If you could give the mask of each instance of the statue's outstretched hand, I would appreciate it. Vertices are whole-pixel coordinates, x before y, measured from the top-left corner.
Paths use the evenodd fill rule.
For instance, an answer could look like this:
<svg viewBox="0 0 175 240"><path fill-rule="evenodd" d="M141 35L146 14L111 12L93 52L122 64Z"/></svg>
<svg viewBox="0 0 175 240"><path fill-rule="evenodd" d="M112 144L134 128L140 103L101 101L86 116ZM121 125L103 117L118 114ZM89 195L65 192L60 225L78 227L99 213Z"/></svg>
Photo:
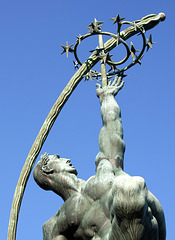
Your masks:
<svg viewBox="0 0 175 240"><path fill-rule="evenodd" d="M121 90L124 85L124 80L123 82L121 75L120 77L116 76L114 80L112 81L114 82L109 81L107 86L103 88L102 88L100 84L96 84L97 88L96 91L97 97L102 98L108 95L111 95L116 96L119 91Z"/></svg>

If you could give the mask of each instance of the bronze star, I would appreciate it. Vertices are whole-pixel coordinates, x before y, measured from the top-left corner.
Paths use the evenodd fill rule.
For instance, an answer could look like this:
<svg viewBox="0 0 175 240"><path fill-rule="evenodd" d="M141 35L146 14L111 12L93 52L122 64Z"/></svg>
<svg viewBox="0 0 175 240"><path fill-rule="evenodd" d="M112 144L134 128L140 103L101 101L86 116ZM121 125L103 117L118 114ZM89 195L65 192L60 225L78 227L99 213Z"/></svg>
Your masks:
<svg viewBox="0 0 175 240"><path fill-rule="evenodd" d="M141 50L136 50L134 47L133 43L131 41L131 51L130 51L133 61L135 60L136 54L135 53L140 51Z"/></svg>
<svg viewBox="0 0 175 240"><path fill-rule="evenodd" d="M99 32L101 29L101 24L104 22L100 21L97 21L95 17L94 22L93 22L86 28L90 29L89 32Z"/></svg>
<svg viewBox="0 0 175 240"><path fill-rule="evenodd" d="M77 62L73 61L75 69L79 69L78 62L76 61Z"/></svg>
<svg viewBox="0 0 175 240"><path fill-rule="evenodd" d="M80 45L82 38L81 34L80 33L79 36L76 36L79 42Z"/></svg>
<svg viewBox="0 0 175 240"><path fill-rule="evenodd" d="M152 48L152 44L155 44L155 42L152 42L152 37L151 33L148 40L147 38L147 50L148 52L149 48Z"/></svg>
<svg viewBox="0 0 175 240"><path fill-rule="evenodd" d="M103 48L99 48L98 46L93 50L88 51L92 53L95 51L96 51L95 54L97 55L101 54L99 53L101 52L105 49Z"/></svg>
<svg viewBox="0 0 175 240"><path fill-rule="evenodd" d="M109 55L108 51L106 54L104 51L104 50L101 52L100 53L97 57L98 57L103 60L104 65L105 64L108 57L108 53Z"/></svg>
<svg viewBox="0 0 175 240"><path fill-rule="evenodd" d="M65 53L66 51L66 55L68 59L68 53L70 52L74 52L74 50L70 48L74 45L73 44L69 45L68 46L68 42L66 42L66 46L62 45L60 46L64 49L61 54Z"/></svg>
<svg viewBox="0 0 175 240"><path fill-rule="evenodd" d="M109 19L114 20L113 24L118 23L118 24L122 24L122 22L120 22L126 18L120 18L119 13L116 17L112 18Z"/></svg>
<svg viewBox="0 0 175 240"><path fill-rule="evenodd" d="M97 80L98 76L98 72L96 71L90 70L85 76L85 81L88 81L90 78L91 82L95 77Z"/></svg>

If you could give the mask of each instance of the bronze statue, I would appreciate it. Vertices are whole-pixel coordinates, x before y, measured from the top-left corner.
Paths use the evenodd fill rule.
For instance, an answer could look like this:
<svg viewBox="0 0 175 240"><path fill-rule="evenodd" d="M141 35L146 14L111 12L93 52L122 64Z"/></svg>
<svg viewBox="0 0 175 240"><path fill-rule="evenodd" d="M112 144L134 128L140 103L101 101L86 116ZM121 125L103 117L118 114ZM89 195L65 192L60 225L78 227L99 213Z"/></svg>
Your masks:
<svg viewBox="0 0 175 240"><path fill-rule="evenodd" d="M81 80L85 77L85 80L101 79L102 85L97 84L97 88L96 92L101 104L101 113L103 125L99 135L99 143L100 151L97 155L95 160L96 168L96 175L91 177L87 181L77 178L77 171L71 164L69 159L60 158L59 155L52 155L44 154L36 166L33 173L35 179L39 186L46 190L51 190L62 197L65 202L59 210L58 213L45 223L43 228L44 240L86 239L123 240L145 240L150 239L165 240L166 233L164 216L162 208L159 202L147 189L144 179L140 177L132 177L123 171L123 164L125 148L125 144L123 140L123 134L120 110L115 97L124 84L122 79L126 76L125 72L133 66L140 63L145 51L152 47L153 42L151 34L146 40L145 32L154 27L160 22L165 20L165 13L159 13L158 15L154 14L149 15L133 22L126 21L118 15L114 18L111 18L118 27L117 34L101 31L101 26L103 22L95 20L88 26L89 30L88 34L78 36L74 48L66 42L66 45L61 45L63 49L62 54L66 53L67 58L69 52L74 54L75 59L74 66L77 71L66 86L53 106L32 146L20 175L14 195L10 217L8 232L8 240L16 240L16 228L20 206L27 181L35 161L58 115L73 91ZM79 59L77 53L77 49L83 40L96 34L99 39L99 46L93 50L91 55L83 64ZM126 50L126 56L118 62L112 61L112 55L109 54L111 50L120 44L123 44ZM131 41L130 48L125 41L136 34L140 35L143 43L140 52ZM99 62L101 63L101 73L91 69ZM106 35L111 37L104 45L102 35ZM121 27L129 24L129 27L121 31ZM129 59L132 60L129 65L124 66ZM115 75L113 82L108 80ZM107 64L110 68L107 72L106 68Z"/></svg>
<svg viewBox="0 0 175 240"><path fill-rule="evenodd" d="M33 173L35 181L45 190L51 190L63 198L65 202L54 216L44 224L43 229L44 240L95 239L115 240L119 239L128 240L154 239L165 240L166 235L164 214L161 205L154 195L147 189L144 179L141 177L132 177L123 171L123 161L125 148L121 119L120 109L114 97L123 86L122 77L116 77L113 82L109 82L107 88L102 88L98 83L96 92L101 104L101 113L103 125L99 135L99 141L100 151L97 156L95 161L96 165L96 175L91 177L86 181L76 177L77 172L68 159L60 158L59 155L51 155L45 154L37 164Z"/></svg>

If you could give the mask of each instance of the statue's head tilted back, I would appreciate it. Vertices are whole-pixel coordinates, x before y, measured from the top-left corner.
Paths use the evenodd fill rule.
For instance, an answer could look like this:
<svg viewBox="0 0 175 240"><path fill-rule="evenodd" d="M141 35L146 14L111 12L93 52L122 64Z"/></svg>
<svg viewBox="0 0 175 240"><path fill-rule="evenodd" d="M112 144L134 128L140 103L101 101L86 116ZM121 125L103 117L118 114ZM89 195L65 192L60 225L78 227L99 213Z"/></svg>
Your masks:
<svg viewBox="0 0 175 240"><path fill-rule="evenodd" d="M34 169L33 174L35 180L38 185L45 190L52 190L52 182L55 180L55 176L59 177L58 176L71 174L77 175L77 171L72 165L70 161L70 159L62 158L61 159L59 155L50 155L46 153L43 156L42 154L40 161L39 161ZM61 178L60 181L61 183Z"/></svg>

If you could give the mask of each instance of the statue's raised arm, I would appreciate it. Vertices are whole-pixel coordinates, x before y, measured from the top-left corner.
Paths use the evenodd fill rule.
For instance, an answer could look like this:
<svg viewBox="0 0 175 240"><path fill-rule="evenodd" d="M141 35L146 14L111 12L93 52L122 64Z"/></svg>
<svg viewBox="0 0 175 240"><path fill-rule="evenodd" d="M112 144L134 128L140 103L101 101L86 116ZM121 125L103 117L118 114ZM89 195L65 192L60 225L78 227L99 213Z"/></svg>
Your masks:
<svg viewBox="0 0 175 240"><path fill-rule="evenodd" d="M109 81L108 85L104 88L102 88L98 83L96 93L100 100L101 106L101 114L103 125L99 135L99 145L100 151L97 156L96 159L96 167L101 159L108 159L114 167L115 165L118 169L119 167L123 169L123 163L125 148L125 144L123 140L123 132L121 118L121 114L120 109L115 99L116 94L123 88L124 82L121 77L116 77L113 82Z"/></svg>

